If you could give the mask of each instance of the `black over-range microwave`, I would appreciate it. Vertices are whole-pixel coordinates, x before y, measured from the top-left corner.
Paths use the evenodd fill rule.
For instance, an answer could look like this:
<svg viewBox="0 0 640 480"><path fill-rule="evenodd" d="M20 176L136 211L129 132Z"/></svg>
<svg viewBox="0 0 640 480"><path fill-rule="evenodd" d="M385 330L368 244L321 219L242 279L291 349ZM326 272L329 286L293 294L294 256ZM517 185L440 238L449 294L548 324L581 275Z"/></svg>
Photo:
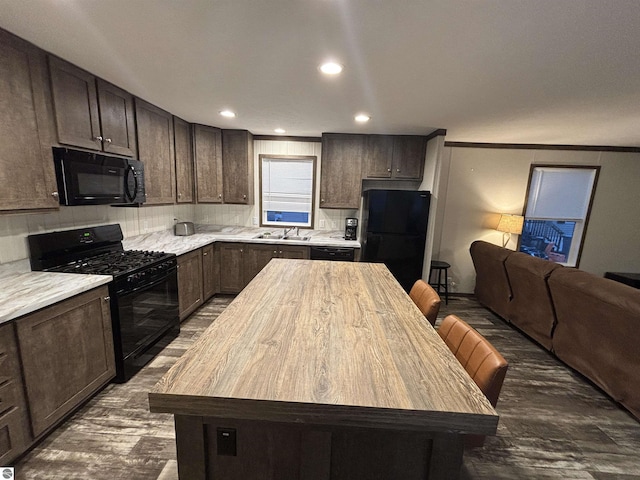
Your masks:
<svg viewBox="0 0 640 480"><path fill-rule="evenodd" d="M142 162L136 160L58 147L53 147L53 152L59 195L60 205L139 204L145 203L144 171Z"/></svg>

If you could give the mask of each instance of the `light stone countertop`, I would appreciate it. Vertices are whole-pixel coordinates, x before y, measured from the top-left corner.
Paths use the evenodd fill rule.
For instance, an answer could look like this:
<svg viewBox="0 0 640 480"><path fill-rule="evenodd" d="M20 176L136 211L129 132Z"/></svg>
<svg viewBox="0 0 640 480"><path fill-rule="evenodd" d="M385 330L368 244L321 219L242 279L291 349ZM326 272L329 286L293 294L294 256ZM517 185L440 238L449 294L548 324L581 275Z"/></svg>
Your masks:
<svg viewBox="0 0 640 480"><path fill-rule="evenodd" d="M0 265L0 324L22 316L110 282L113 278L108 275L90 275L31 271L28 259ZM343 247L360 248L360 243L356 241L347 241L342 238L343 232L335 231L300 230L300 235L311 237L306 241L271 239L259 239L255 237L267 231L276 234L282 234L282 228L258 228L209 225L197 225L196 234L189 236L174 236L172 229L140 235L122 240L125 250L140 250L161 251L181 255L215 242L270 243L282 243L294 245Z"/></svg>
<svg viewBox="0 0 640 480"><path fill-rule="evenodd" d="M113 277L108 275L88 275L69 273L37 272L30 271L29 260L21 260L16 262L0 265L0 324L22 316L110 282Z"/></svg>
<svg viewBox="0 0 640 480"><path fill-rule="evenodd" d="M123 240L124 250L141 250L160 251L181 255L215 242L238 242L242 243L283 244L310 246L322 246L360 248L360 242L344 240L342 231L299 230L300 236L309 236L310 239L306 241L258 238L254 238L266 232L282 235L283 228L268 228L236 227L209 225L196 225L196 234L188 236L175 236L172 230L159 231L128 238Z"/></svg>

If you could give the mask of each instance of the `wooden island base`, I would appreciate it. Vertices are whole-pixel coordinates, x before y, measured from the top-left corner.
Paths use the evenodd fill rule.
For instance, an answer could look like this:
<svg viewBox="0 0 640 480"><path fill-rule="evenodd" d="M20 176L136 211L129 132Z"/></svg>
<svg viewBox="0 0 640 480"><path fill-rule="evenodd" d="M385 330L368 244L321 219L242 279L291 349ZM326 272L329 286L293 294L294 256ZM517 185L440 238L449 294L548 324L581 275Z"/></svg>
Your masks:
<svg viewBox="0 0 640 480"><path fill-rule="evenodd" d="M281 423L176 415L175 419L179 477L192 480L348 480L360 479L373 480L400 479L404 480L447 479L458 478L463 456L462 435L365 428L295 425ZM235 456L227 448L235 446Z"/></svg>

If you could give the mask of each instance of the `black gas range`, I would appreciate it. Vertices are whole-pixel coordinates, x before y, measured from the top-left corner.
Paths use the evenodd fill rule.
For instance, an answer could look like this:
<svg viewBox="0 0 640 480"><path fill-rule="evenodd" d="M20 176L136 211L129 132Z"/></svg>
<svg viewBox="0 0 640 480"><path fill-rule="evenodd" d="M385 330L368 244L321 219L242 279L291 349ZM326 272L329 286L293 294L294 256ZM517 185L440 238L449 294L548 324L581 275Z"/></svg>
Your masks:
<svg viewBox="0 0 640 480"><path fill-rule="evenodd" d="M33 235L28 236L31 270L71 273L112 275L114 279L109 285L110 300L116 364L116 382L125 382L147 363L179 333L178 293L177 280L177 255L160 252L124 250L122 243L123 235L119 224L107 225Z"/></svg>

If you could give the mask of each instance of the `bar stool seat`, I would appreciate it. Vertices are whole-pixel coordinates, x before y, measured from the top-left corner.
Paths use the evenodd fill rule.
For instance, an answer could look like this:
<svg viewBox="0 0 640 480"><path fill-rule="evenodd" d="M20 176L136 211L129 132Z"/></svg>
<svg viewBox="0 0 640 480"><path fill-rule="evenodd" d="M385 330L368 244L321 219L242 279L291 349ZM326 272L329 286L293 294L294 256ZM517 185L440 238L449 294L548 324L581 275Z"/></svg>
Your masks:
<svg viewBox="0 0 640 480"><path fill-rule="evenodd" d="M441 261L432 260L430 264L429 280L429 284L436 290L439 295L444 291L445 302L448 306L448 269L452 267L449 263ZM434 272L437 274L435 280L432 280ZM443 273L444 275L444 281L443 278Z"/></svg>

